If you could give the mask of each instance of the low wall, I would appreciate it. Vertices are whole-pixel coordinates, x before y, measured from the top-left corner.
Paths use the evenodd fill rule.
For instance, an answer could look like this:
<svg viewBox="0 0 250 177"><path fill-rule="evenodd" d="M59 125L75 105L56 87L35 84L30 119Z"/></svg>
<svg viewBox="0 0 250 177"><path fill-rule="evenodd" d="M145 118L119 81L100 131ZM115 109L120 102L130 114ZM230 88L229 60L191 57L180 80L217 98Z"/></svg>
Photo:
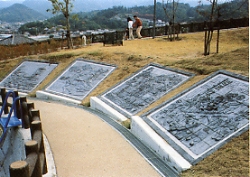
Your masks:
<svg viewBox="0 0 250 177"><path fill-rule="evenodd" d="M127 119L127 118L117 111L108 105L103 102L103 101L96 97L91 97L90 100L90 107L95 110L102 112L105 114L109 115L111 117L116 120L120 122L126 121Z"/></svg>
<svg viewBox="0 0 250 177"><path fill-rule="evenodd" d="M9 91L7 92L5 88L1 88L0 95L2 99L0 103L1 109L1 122L4 117L10 117L9 122L4 124L4 129L5 133L1 135L0 148L0 160L1 164L0 169L0 176L9 177L40 177L48 172L47 167L46 157L44 143L43 138L42 125L39 110L34 110L34 103L27 103L26 97L19 97L17 91ZM22 125L18 124L9 124L12 120L21 122Z"/></svg>
<svg viewBox="0 0 250 177"><path fill-rule="evenodd" d="M25 145L24 147L25 142L26 142L31 139L30 133L28 129L16 128L10 128L6 134L5 140L4 140L2 145L0 149L0 176L3 177L9 177L9 167L12 162L17 161L21 159L24 160L26 156L25 153Z"/></svg>
<svg viewBox="0 0 250 177"><path fill-rule="evenodd" d="M131 120L131 132L147 146L155 152L168 166L178 173L179 173L190 168L191 168L192 165L187 161L176 151L163 139L146 123L139 117L137 116L133 116Z"/></svg>

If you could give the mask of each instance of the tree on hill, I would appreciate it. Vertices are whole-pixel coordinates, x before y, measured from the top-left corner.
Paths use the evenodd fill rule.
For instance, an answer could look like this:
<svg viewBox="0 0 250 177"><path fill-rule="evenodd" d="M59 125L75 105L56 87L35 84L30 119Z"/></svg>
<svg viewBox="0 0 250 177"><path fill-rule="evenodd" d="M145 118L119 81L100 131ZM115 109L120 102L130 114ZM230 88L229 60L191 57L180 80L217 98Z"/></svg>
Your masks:
<svg viewBox="0 0 250 177"><path fill-rule="evenodd" d="M210 44L213 36L214 26L215 21L218 21L219 15L219 9L217 0L211 0L211 10L207 11L209 12L199 11L200 15L201 14L206 17L207 17L208 21L205 21L205 30L204 47L204 55L209 55L210 51ZM219 31L218 29L218 33L219 35Z"/></svg>
<svg viewBox="0 0 250 177"><path fill-rule="evenodd" d="M71 2L75 0L62 0L64 1L56 0L49 0L52 4L53 8L51 9L46 10L48 11L50 11L54 14L61 12L64 16L66 20L66 26L67 34L66 32L67 44L68 48L73 48L73 45L70 33L70 11L72 11L73 5L74 4Z"/></svg>
<svg viewBox="0 0 250 177"><path fill-rule="evenodd" d="M178 6L179 0L167 0L166 4L165 5L164 0L162 0L162 3L165 14L168 18L169 20L169 30L170 38L171 40L175 40L175 21L176 13ZM172 6L171 8L170 6L170 2Z"/></svg>
<svg viewBox="0 0 250 177"><path fill-rule="evenodd" d="M217 52L216 50L217 54L219 50L219 28L220 20L228 18L229 14L232 15L235 13L235 14L243 8L246 6L248 7L248 0L243 0L230 1L221 3L217 0L210 0L208 1L212 4L206 8L203 8L201 4L201 6L198 6L198 8L197 12L204 17L205 21L205 29L204 48L204 54L205 56L210 54L210 44L213 37L213 31L217 29ZM226 11L229 9L231 3L231 6L233 3L233 9L230 8L230 12ZM235 3L237 1L238 1L238 4L236 6Z"/></svg>

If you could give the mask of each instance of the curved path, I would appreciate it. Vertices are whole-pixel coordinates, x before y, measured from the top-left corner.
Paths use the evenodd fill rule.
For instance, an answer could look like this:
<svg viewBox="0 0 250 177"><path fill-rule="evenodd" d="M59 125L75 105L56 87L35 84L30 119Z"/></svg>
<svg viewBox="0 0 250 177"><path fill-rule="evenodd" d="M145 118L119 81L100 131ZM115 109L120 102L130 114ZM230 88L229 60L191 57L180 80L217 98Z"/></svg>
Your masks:
<svg viewBox="0 0 250 177"><path fill-rule="evenodd" d="M113 177L124 177L130 176L137 177L154 177L161 176L143 157L122 135L111 126L100 118L100 117L84 109L81 109L79 106L67 105L30 98L27 100L35 103L35 109L39 109L44 133L48 139L53 155L56 166L57 176L60 177Z"/></svg>

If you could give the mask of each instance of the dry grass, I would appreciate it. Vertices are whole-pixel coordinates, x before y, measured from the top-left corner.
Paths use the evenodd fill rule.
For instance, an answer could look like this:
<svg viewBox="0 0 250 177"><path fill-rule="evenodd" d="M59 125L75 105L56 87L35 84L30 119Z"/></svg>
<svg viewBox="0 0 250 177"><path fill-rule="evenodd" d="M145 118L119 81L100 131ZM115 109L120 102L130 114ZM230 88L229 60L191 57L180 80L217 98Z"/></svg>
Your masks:
<svg viewBox="0 0 250 177"><path fill-rule="evenodd" d="M190 176L199 177L219 176L228 177L248 177L249 175L249 131L247 131L240 136L234 139L230 142L217 151L212 154L205 159L182 174L183 177L192 177Z"/></svg>
<svg viewBox="0 0 250 177"><path fill-rule="evenodd" d="M213 72L218 70L223 69L247 76L249 75L249 28L241 28L237 29L222 30L220 34L220 46L218 55L215 53L216 49L216 32L211 46L211 52L209 56L203 56L203 49L204 33L197 33L181 34L179 41L170 42L166 37L162 37L154 39L148 39L128 41L124 41L124 46L104 46L100 43L92 44L86 47L72 50L63 50L43 55L28 56L31 60L46 60L53 63L55 62L59 63L58 67L49 75L43 83L39 85L37 89L29 95L34 96L36 90L42 89L64 70L67 66L77 58L83 58L97 61L116 65L117 69L104 81L87 97L82 102L83 105L89 105L89 100L91 96L96 96L102 93L111 87L140 69L149 63L153 62L161 65L184 70L195 73L196 76L178 88L163 97L139 114L141 114L172 97L178 93L184 90ZM229 143L189 170L183 173L182 176L249 176L249 132L247 132ZM20 57L15 59L0 61L0 79L3 79L18 63L22 62L25 57Z"/></svg>

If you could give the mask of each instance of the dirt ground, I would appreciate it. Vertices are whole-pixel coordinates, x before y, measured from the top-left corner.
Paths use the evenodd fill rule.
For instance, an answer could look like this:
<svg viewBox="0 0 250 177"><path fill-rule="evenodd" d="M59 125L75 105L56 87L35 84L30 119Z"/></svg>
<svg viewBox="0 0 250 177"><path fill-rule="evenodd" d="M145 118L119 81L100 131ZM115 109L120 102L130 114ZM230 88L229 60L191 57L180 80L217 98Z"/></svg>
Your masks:
<svg viewBox="0 0 250 177"><path fill-rule="evenodd" d="M52 62L58 62L59 65L51 74L31 95L35 95L35 91L42 89L64 70L71 62L78 58L83 58L116 65L117 69L89 95L82 102L82 104L88 106L90 97L99 95L146 65L150 63L157 63L166 66L191 72L196 74L196 76L177 89L169 93L151 105L145 112L189 87L217 70L222 69L246 76L249 76L249 28L235 28L237 29L220 30L219 53L216 53L216 33L215 31L211 45L211 53L207 56L203 56L204 40L204 32L181 34L179 35L180 39L175 41L169 41L166 35L154 39L148 38L125 41L123 46L105 46L101 43L90 44L71 50L61 50L52 53L25 57L21 57L14 59L0 62L0 80L14 67L25 58L37 60L46 60ZM249 132L246 133L235 139L207 158L186 172L181 175L185 176L249 176Z"/></svg>

